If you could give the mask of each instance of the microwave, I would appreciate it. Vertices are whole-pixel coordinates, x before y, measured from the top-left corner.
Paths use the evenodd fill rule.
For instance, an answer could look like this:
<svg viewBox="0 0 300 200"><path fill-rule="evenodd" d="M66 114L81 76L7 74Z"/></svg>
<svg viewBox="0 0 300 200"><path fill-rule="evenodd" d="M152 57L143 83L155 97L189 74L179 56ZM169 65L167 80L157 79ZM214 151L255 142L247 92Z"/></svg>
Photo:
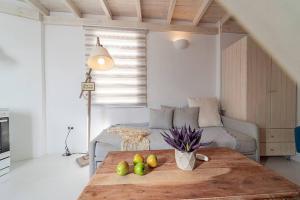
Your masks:
<svg viewBox="0 0 300 200"><path fill-rule="evenodd" d="M0 154L7 152L11 151L10 150L9 137L9 118L7 117L0 117Z"/></svg>

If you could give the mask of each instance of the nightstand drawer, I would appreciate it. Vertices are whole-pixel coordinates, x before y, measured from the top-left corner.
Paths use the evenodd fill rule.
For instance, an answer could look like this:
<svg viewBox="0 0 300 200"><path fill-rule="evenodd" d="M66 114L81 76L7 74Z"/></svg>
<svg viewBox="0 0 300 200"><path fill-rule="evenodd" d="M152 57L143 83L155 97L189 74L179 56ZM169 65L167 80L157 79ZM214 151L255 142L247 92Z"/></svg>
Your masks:
<svg viewBox="0 0 300 200"><path fill-rule="evenodd" d="M261 143L260 146L260 152L261 156L284 156L295 155L295 143L293 142L289 143Z"/></svg>
<svg viewBox="0 0 300 200"><path fill-rule="evenodd" d="M262 129L260 135L260 141L263 142L281 142L292 143L295 141L294 134L294 129Z"/></svg>

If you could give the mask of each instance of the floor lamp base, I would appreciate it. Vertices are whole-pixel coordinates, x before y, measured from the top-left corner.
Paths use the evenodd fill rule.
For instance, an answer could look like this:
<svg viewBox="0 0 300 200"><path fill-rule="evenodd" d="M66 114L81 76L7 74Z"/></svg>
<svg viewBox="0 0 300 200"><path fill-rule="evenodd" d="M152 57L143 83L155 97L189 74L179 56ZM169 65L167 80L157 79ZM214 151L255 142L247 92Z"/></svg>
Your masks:
<svg viewBox="0 0 300 200"><path fill-rule="evenodd" d="M88 165L89 165L89 155L87 154L84 155L76 159L76 161L80 167L84 167Z"/></svg>
<svg viewBox="0 0 300 200"><path fill-rule="evenodd" d="M64 156L71 156L72 154L69 150L67 146L67 144L65 148L65 153L61 155Z"/></svg>
<svg viewBox="0 0 300 200"><path fill-rule="evenodd" d="M69 156L73 155L69 152L65 152L67 153L62 154L62 156Z"/></svg>

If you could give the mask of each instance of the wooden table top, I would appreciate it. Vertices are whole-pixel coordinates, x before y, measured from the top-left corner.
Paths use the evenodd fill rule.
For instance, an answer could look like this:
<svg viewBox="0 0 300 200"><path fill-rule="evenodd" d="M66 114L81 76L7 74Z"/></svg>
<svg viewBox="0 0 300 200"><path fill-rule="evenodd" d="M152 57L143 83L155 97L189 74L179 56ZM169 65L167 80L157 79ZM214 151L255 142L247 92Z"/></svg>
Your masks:
<svg viewBox="0 0 300 200"><path fill-rule="evenodd" d="M137 152L110 152L104 161L81 194L78 200L94 200L107 199L114 200L137 199L141 200L176 199L276 199L300 199L300 187L261 165L239 153L226 148L207 148L199 150L199 152L208 156L210 160L207 162L198 161L195 170L191 171L183 171L177 168L174 156L174 150L163 150L141 151L139 153L145 156L151 153L155 153L159 161L159 166L143 176L139 176L131 173L126 176L118 176L115 172L116 165L121 161L125 160L131 163L133 157Z"/></svg>

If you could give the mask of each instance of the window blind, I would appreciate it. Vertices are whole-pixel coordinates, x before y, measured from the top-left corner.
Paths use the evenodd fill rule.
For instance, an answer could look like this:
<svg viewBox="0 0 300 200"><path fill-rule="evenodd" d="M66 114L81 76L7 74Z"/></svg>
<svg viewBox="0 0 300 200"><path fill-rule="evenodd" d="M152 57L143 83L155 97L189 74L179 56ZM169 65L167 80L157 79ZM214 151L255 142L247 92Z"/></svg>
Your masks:
<svg viewBox="0 0 300 200"><path fill-rule="evenodd" d="M94 70L92 73L93 80L95 83L96 89L92 96L92 103L96 104L118 106L146 106L147 102L147 78L146 55L146 31L138 30L130 30L110 29L94 27L84 27L85 35L85 45L86 51L85 55L87 60L89 53L95 45L97 35L100 39L100 42L108 51L112 57L115 65L113 69L106 71L98 71Z"/></svg>

